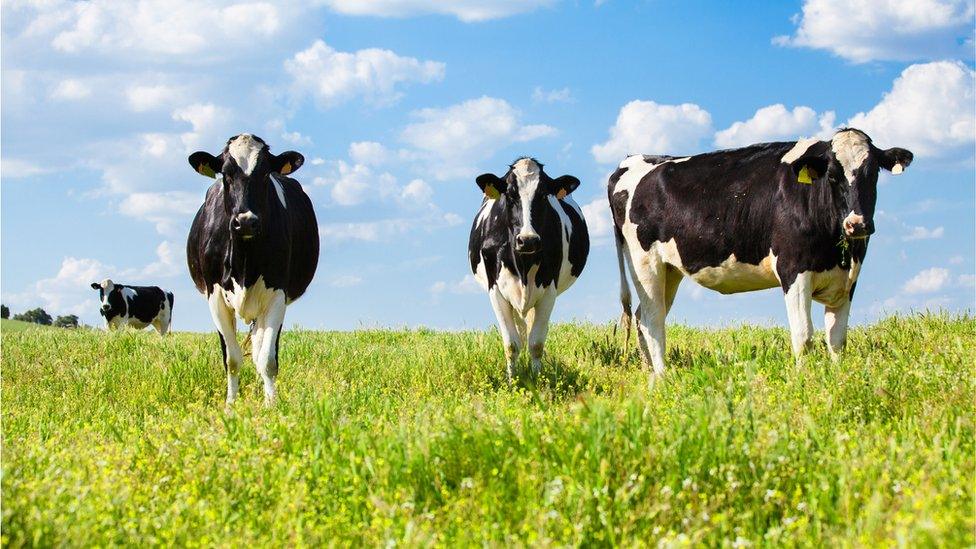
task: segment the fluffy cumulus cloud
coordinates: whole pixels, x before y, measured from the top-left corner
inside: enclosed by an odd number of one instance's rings
[[[828,111],[818,115],[813,109],[805,106],[799,106],[789,110],[781,103],[760,108],[749,120],[736,122],[726,129],[716,132],[714,141],[716,146],[724,148],[740,147],[755,143],[782,140],[794,140],[800,137],[809,137],[828,138],[834,131],[835,112]]]
[[[55,100],[64,101],[70,101],[79,100],[88,97],[92,91],[90,86],[81,80],[73,79],[66,79],[59,82],[51,92],[50,97]]]
[[[534,88],[532,96],[533,101],[537,102],[552,103],[573,103],[575,100],[570,89],[566,87],[560,89],[546,90],[538,86]]]
[[[702,139],[712,134],[712,119],[709,113],[697,105],[689,103],[678,105],[664,105],[651,101],[634,100],[621,108],[615,124],[610,129],[610,137],[605,143],[593,145],[591,151],[597,162],[609,164],[617,163],[630,154],[691,154],[699,151]]]
[[[938,239],[942,238],[944,235],[944,227],[941,226],[930,229],[922,226],[909,227],[909,232],[901,238],[904,241],[912,241]]]
[[[520,112],[504,100],[485,96],[443,108],[426,108],[411,113],[415,121],[401,131],[401,139],[416,150],[416,157],[423,160],[431,178],[440,180],[472,176],[480,163],[511,143],[522,143],[556,134],[554,127],[538,124],[522,124]]]
[[[119,204],[118,211],[124,215],[153,223],[159,233],[172,236],[183,233],[182,229],[188,229],[188,222],[190,218],[199,208],[202,203],[202,192],[198,193],[182,191],[168,191],[166,192],[137,192],[129,194]]]
[[[823,49],[856,63],[878,60],[911,61],[951,57],[972,59],[973,55],[973,28],[974,2],[970,0],[806,0],[797,21],[798,27],[794,35],[776,37],[773,42],[782,45]]]
[[[323,3],[335,11],[343,14],[388,17],[404,17],[435,14],[453,16],[465,22],[475,22],[501,18],[517,14],[529,12],[541,7],[553,5],[556,0],[385,0],[323,0]]]
[[[600,197],[581,206],[589,234],[594,244],[599,245],[609,242],[613,234],[613,220],[606,197]]]
[[[934,267],[921,271],[909,280],[903,286],[902,291],[907,294],[922,294],[938,292],[944,288],[950,281],[950,274],[947,269],[938,267]]]
[[[112,0],[94,0],[83,2],[52,0],[47,2],[18,3],[8,8],[4,13],[24,23],[20,38],[40,41],[60,52],[73,55],[92,53],[113,57],[138,54],[152,58],[170,58],[174,56],[219,56],[243,49],[253,49],[263,40],[276,36],[285,27],[284,20],[290,13],[269,2],[245,2],[173,0],[138,0],[124,5]]]
[[[427,83],[443,80],[445,72],[445,64],[433,61],[423,61],[410,57],[399,56],[393,51],[375,48],[365,49],[354,52],[339,52],[318,39],[311,47],[296,54],[285,63],[285,69],[292,78],[292,90],[300,96],[311,95],[321,107],[333,107],[358,96],[375,105],[388,105],[397,101],[402,95],[398,87],[411,83]]]
[[[947,159],[955,157],[971,158],[976,136],[976,94],[974,88],[976,73],[961,62],[941,61],[931,63],[911,65],[895,80],[892,88],[874,108],[867,112],[858,113],[849,120],[847,125],[865,130],[881,148],[897,146],[911,149],[916,155]]]

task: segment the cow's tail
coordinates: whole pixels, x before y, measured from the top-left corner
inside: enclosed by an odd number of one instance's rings
[[[627,278],[626,269],[627,271],[625,243],[622,232],[615,226],[614,231],[620,282],[620,298],[622,311],[619,323],[625,334],[625,357],[628,353],[628,349],[632,320],[632,308],[630,287]]]

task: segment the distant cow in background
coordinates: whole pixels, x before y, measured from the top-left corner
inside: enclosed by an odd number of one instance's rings
[[[639,298],[638,335],[644,360],[658,375],[664,371],[665,319],[682,279],[688,276],[703,286],[726,294],[781,287],[785,296],[794,354],[799,357],[812,341],[811,299],[825,304],[826,339],[830,353],[835,357],[845,345],[851,301],[873,227],[879,169],[883,168],[899,175],[913,160],[912,153],[902,148],[879,149],[863,131],[843,128],[828,141],[809,140],[761,144],[685,157],[634,155],[624,160],[609,179],[608,194],[614,222],[621,281],[622,321],[630,326],[630,293],[624,269],[629,268]]]
[[[261,138],[246,133],[230,138],[222,152],[215,156],[205,152],[195,152],[187,159],[194,170],[208,177],[220,177],[210,188],[192,224],[187,243],[188,267],[197,289],[207,297],[211,314],[218,331],[227,375],[227,403],[233,403],[239,392],[239,368],[243,359],[237,339],[235,314],[251,325],[252,357],[263,380],[266,402],[272,403],[276,397],[275,382],[278,371],[278,344],[286,306],[304,294],[316,271],[319,251],[318,226],[311,201],[297,181],[286,176],[302,166],[305,157],[293,150],[275,156]]]
[[[110,279],[90,284],[92,288],[99,291],[100,313],[105,319],[107,328],[114,329],[126,326],[142,329],[151,324],[162,335],[166,335],[170,329],[174,299],[174,295],[155,286],[135,286],[116,284]]]
[[[521,349],[527,340],[534,375],[539,373],[551,314],[557,297],[574,283],[584,269],[589,249],[589,239],[586,225],[580,208],[570,196],[581,182],[568,174],[552,180],[543,170],[543,165],[532,158],[524,157],[515,161],[503,177],[488,173],[477,177],[477,184],[485,195],[471,230],[469,242],[469,261],[474,276],[489,295],[505,347],[507,379],[512,379]]]

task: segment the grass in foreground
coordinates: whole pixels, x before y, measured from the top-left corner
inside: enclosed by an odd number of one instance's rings
[[[166,545],[421,544],[622,544],[670,542],[717,545],[974,545],[974,376],[976,321],[971,317],[924,316],[892,319],[852,331],[846,358],[835,365],[821,352],[795,368],[785,330],[750,328],[707,330],[669,327],[670,374],[650,391],[635,354],[624,357],[608,326],[556,325],[551,334],[546,369],[536,388],[505,386],[500,339],[495,332],[440,333],[427,331],[285,332],[277,408],[264,410],[252,365],[244,369],[241,400],[227,413],[223,404],[225,383],[216,336],[52,330],[2,331],[3,545]]]

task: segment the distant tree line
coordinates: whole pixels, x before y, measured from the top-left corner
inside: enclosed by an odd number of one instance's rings
[[[63,328],[78,328],[80,325],[77,315],[67,315],[59,316],[55,319],[42,308],[38,307],[27,311],[23,313],[13,315],[13,320],[28,322],[47,326],[51,326]],[[5,305],[0,305],[0,318],[5,319],[10,319],[10,309]]]

